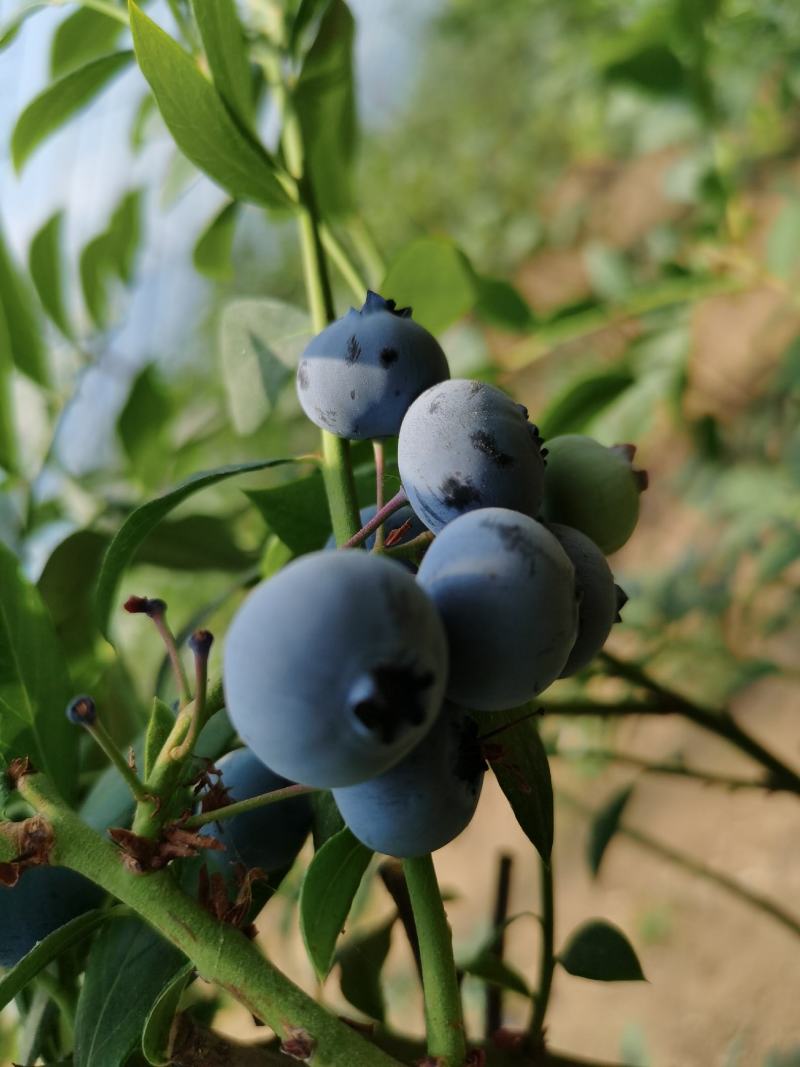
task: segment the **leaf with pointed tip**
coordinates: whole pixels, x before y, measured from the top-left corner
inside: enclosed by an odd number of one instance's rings
[[[490,721],[492,731],[499,730],[492,742],[497,747],[497,755],[489,761],[494,774],[511,806],[518,823],[544,860],[549,860],[552,848],[554,831],[553,794],[549,765],[546,752],[534,719],[524,715],[531,710],[527,705],[516,709],[481,716],[481,724]]]
[[[18,369],[38,385],[46,385],[48,381],[47,359],[33,296],[17,267],[0,228],[0,307],[7,327],[8,341],[7,349]]]
[[[18,10],[4,23],[0,27],[0,52],[14,41],[26,19],[38,11],[51,6],[51,3],[46,2],[36,2],[25,5]]]
[[[147,1062],[155,1067],[168,1067],[173,1062],[170,1045],[172,1026],[182,995],[191,981],[194,974],[193,964],[186,964],[166,985],[156,1000],[145,1022],[142,1035],[142,1051]]]
[[[397,916],[393,916],[386,922],[364,934],[348,939],[335,956],[340,968],[340,985],[342,993],[349,1003],[366,1015],[383,1023],[385,1016],[385,1005],[381,982],[381,972],[391,947],[392,932]]]
[[[645,980],[637,955],[624,933],[616,927],[602,920],[590,920],[576,929],[570,937],[566,946],[555,958],[572,975],[596,981],[638,981]]]
[[[111,52],[125,27],[124,22],[90,8],[82,7],[67,16],[57,27],[52,38],[50,53],[50,77],[56,79],[92,60]]]
[[[450,239],[426,237],[414,241],[402,248],[390,265],[379,291],[388,298],[392,298],[400,305],[411,305],[415,319],[436,335],[440,333],[472,309],[476,300],[476,287],[474,271],[462,251]]]
[[[14,472],[17,468],[17,445],[16,430],[13,412],[12,381],[14,367],[11,357],[11,340],[6,324],[2,302],[0,300],[0,470]]]
[[[108,638],[109,622],[113,604],[121,577],[139,547],[146,538],[172,510],[194,493],[228,478],[244,473],[248,473],[296,462],[292,457],[271,460],[246,462],[197,473],[155,499],[139,507],[128,516],[110,544],[103,561],[95,594],[96,616],[101,633]]]
[[[373,855],[372,851],[357,840],[346,827],[327,840],[315,855],[306,872],[301,888],[299,906],[301,931],[309,958],[319,979],[324,980],[333,965],[337,940],[345,924],[356,893]]]
[[[221,281],[229,279],[233,273],[231,257],[236,221],[239,210],[239,206],[236,201],[230,201],[216,214],[200,235],[194,247],[192,257],[195,268],[201,273],[210,278]]]
[[[21,170],[27,160],[39,145],[86,105],[117,75],[128,66],[133,58],[133,52],[122,51],[92,61],[52,83],[29,103],[17,120],[11,139],[12,158],[17,172]]]
[[[63,282],[61,267],[61,246],[63,219],[63,211],[59,210],[49,218],[33,237],[29,250],[29,271],[40,300],[48,315],[65,336],[69,338],[74,336],[64,305]]]
[[[245,133],[231,116],[221,96],[181,46],[148,17],[131,1],[129,5],[134,46],[138,63],[153,92],[164,120],[181,152],[196,166],[234,197],[273,207],[290,207],[291,202],[277,178],[274,161],[262,146]]]
[[[593,875],[596,876],[599,872],[602,861],[607,849],[618,829],[622,815],[633,792],[634,786],[629,785],[614,794],[610,799],[594,816],[590,825],[587,846],[587,861]]]
[[[192,8],[205,51],[214,85],[232,113],[246,126],[251,126],[253,115],[253,80],[245,40],[238,17],[234,0],[192,0]]]
[[[0,703],[0,750],[7,759],[28,756],[36,768],[49,775],[64,797],[71,800],[76,794],[79,732],[66,719],[65,708],[72,693],[66,662],[51,620],[37,591],[24,576],[16,558],[6,546],[0,543]]]
[[[488,949],[484,949],[459,966],[461,970],[491,985],[507,990],[518,993],[523,996],[530,997],[531,993],[523,977],[513,968]]]

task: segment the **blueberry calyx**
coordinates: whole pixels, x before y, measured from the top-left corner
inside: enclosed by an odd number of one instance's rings
[[[360,314],[368,314],[381,311],[387,311],[400,318],[412,318],[412,307],[397,308],[395,300],[389,299],[385,299],[377,293],[368,289],[364,304],[360,310]]]
[[[385,744],[392,744],[407,725],[418,726],[425,720],[425,703],[422,695],[434,684],[434,676],[430,671],[419,673],[412,667],[399,667],[391,665],[384,665],[375,668],[356,682],[351,692],[352,710],[357,720],[371,734]]]

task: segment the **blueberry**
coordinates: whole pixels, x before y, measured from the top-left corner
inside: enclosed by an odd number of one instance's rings
[[[374,292],[368,292],[365,303],[359,311],[352,309],[313,338],[302,355],[297,372],[297,392],[303,410],[316,425],[339,436],[354,439],[377,438],[396,435],[404,415],[412,401],[428,387],[449,377],[449,369],[445,355],[435,338],[411,318],[411,308],[397,309],[393,300],[385,300]]]
[[[209,825],[204,831],[219,839],[227,847],[224,853],[208,852],[209,859],[221,859],[223,866],[239,862],[249,868],[260,868],[268,873],[291,865],[301,848],[311,828],[312,808],[307,795],[270,805]],[[233,803],[294,784],[269,770],[248,748],[240,748],[224,756],[216,765],[222,774],[222,781]]]
[[[490,711],[509,708],[527,701],[550,685],[560,675],[576,639],[578,614],[574,567],[553,535],[532,518],[506,509],[486,508],[465,515],[448,524],[429,547],[416,578],[435,603],[443,619],[450,649],[450,673],[446,696],[467,708]]]
[[[496,387],[482,382],[457,379],[437,385],[423,393],[411,406],[401,426],[398,447],[398,463],[403,486],[414,510],[428,527],[435,532],[463,513],[485,507],[504,507],[535,517],[541,505],[544,474],[544,464],[537,429],[528,421],[527,411]]]
[[[485,765],[481,753],[476,724],[456,705],[445,704],[432,730],[402,761],[385,773],[362,784],[334,790],[334,799],[347,826],[360,841],[375,851],[399,858],[424,855],[446,845],[463,831],[474,815],[482,787]]]
[[[632,469],[633,446],[621,445],[608,448],[588,436],[570,434],[547,440],[548,462],[545,477],[542,515],[545,520],[573,527],[590,537],[606,555],[615,552],[627,542],[638,522],[640,493],[648,486],[646,473]]]
[[[0,887],[0,967],[12,967],[40,941],[71,920],[99,905],[103,897],[102,890],[75,872],[62,867],[37,866],[24,871],[19,882],[12,888]]]
[[[245,743],[277,773],[293,781],[324,788],[356,784],[378,774],[400,760],[429,731],[443,699],[447,668],[447,642],[436,609],[412,577],[396,563],[361,550],[313,553],[297,559],[252,592],[234,618],[227,637],[224,658],[224,681],[229,715]]]
[[[569,527],[554,523],[548,525],[548,530],[554,535],[574,566],[576,585],[579,596],[579,611],[578,636],[564,668],[561,673],[562,677],[573,675],[587,665],[605,644],[620,607],[619,596],[621,592],[615,584],[612,573],[603,554],[591,539],[579,531]]]

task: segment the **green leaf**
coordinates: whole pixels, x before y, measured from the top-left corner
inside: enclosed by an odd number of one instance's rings
[[[232,533],[230,520],[220,516],[197,514],[179,518],[159,525],[142,545],[135,557],[136,561],[162,567],[169,570],[196,571],[205,570],[229,572],[243,571],[252,567],[257,560],[256,554],[247,552],[239,546]]]
[[[5,351],[10,351],[12,359],[19,370],[37,384],[46,385],[48,380],[47,359],[33,297],[16,266],[0,229],[0,306],[4,315],[10,345]]]
[[[552,401],[538,421],[539,427],[544,439],[563,434],[582,433],[590,421],[626,391],[636,381],[628,370],[615,370],[591,375],[571,384]]]
[[[157,109],[156,100],[148,89],[141,98],[130,127],[129,141],[132,152],[137,153],[144,145],[151,116]]]
[[[393,299],[401,306],[411,305],[415,319],[435,334],[441,332],[472,309],[476,299],[474,273],[464,254],[447,238],[423,238],[414,241],[403,248],[391,263],[379,291],[384,297]]]
[[[234,201],[229,201],[214,217],[200,235],[194,247],[192,259],[196,269],[207,277],[220,281],[228,280],[234,274],[231,259],[236,220],[240,206]]]
[[[21,7],[4,23],[0,27],[0,52],[13,42],[26,19],[31,15],[44,8],[51,6],[49,2],[35,2]]]
[[[58,544],[50,555],[37,583],[39,593],[51,617],[60,641],[71,658],[92,647],[96,634],[93,607],[92,592],[103,556],[110,539],[107,534],[85,529],[75,531]]]
[[[56,211],[33,236],[29,249],[29,271],[40,300],[48,315],[65,336],[69,338],[74,336],[64,305],[63,283],[61,265],[61,241],[63,218],[63,211]]]
[[[147,1062],[155,1067],[168,1067],[173,1061],[171,1053],[171,1034],[172,1026],[182,995],[193,978],[194,970],[192,964],[186,964],[167,984],[159,995],[146,1019],[142,1035],[142,1051]]]
[[[268,489],[247,491],[247,496],[258,509],[271,531],[279,537],[291,550],[294,555],[299,555],[322,548],[330,533],[331,528],[323,477],[317,470],[309,476]]]
[[[525,980],[518,972],[503,961],[489,949],[485,949],[460,965],[460,969],[473,976],[478,978],[491,985],[529,997],[531,993]]]
[[[597,875],[608,846],[617,832],[622,815],[633,792],[634,786],[625,787],[616,793],[612,797],[594,816],[590,825],[587,846],[587,861],[593,876]]]
[[[192,7],[208,62],[214,85],[232,113],[247,127],[252,124],[254,96],[249,58],[234,0],[192,0]]]
[[[167,430],[172,411],[172,404],[167,390],[157,368],[152,364],[147,364],[133,380],[127,400],[117,420],[117,432],[125,452],[133,467],[145,482],[163,477],[164,455],[168,453]]]
[[[121,576],[139,547],[145,539],[173,509],[194,493],[238,474],[258,471],[294,462],[290,457],[272,460],[246,462],[197,473],[162,495],[138,508],[129,515],[112,541],[104,558],[99,577],[95,597],[97,623],[102,634],[108,638],[110,617]]]
[[[178,146],[188,159],[235,198],[275,207],[290,207],[290,201],[276,177],[274,162],[262,146],[247,136],[232,118],[217,91],[198,69],[193,60],[176,42],[141,11],[132,0],[129,5],[134,45],[139,66],[152,89],[163,118]]]
[[[81,942],[109,919],[114,918],[114,910],[95,909],[82,914],[58,928],[37,944],[12,968],[3,974],[0,980],[0,1010],[4,1009],[42,970],[68,950]]]
[[[81,252],[79,259],[79,272],[84,299],[89,315],[98,327],[104,326],[108,317],[108,298],[109,276],[111,272],[111,261],[109,253],[107,233],[102,233],[88,242]]]
[[[0,749],[6,758],[29,756],[36,767],[49,775],[66,799],[76,796],[78,733],[65,716],[66,705],[72,694],[66,664],[51,621],[36,589],[24,578],[16,558],[6,546],[0,544],[0,731]]]
[[[27,106],[17,120],[11,139],[12,156],[15,169],[19,172],[29,157],[42,142],[85,106],[117,75],[131,62],[134,54],[129,51],[115,53],[95,60],[53,82]]]
[[[128,285],[132,281],[136,255],[141,237],[141,210],[142,192],[139,188],[125,192],[121,198],[112,214],[107,234],[107,253],[111,267],[122,281]]]
[[[346,214],[353,209],[352,162],[356,147],[357,133],[353,68],[354,19],[344,0],[330,0],[325,10],[314,41],[305,58],[293,96],[295,108],[302,132],[307,171],[310,176],[319,210],[324,217]]]
[[[11,342],[5,319],[2,302],[0,302],[0,469],[13,473],[17,467],[17,455],[16,430],[13,412],[14,408],[12,391],[14,366],[11,357]]]
[[[294,55],[298,52],[304,35],[317,15],[323,10],[329,0],[301,0],[292,23],[289,38],[289,49]]]
[[[151,774],[157,758],[175,723],[175,716],[169,706],[156,696],[153,701],[150,719],[145,736],[144,759],[144,779],[148,780]]]
[[[106,927],[94,943],[88,959],[76,1013],[74,1067],[122,1067],[140,1042],[145,1022],[166,985],[185,965],[185,957],[137,917],[127,917]]]
[[[481,724],[488,720],[492,731],[508,727],[492,738],[492,744],[497,746],[498,754],[489,761],[501,788],[509,802],[520,827],[545,861],[549,860],[552,849],[554,830],[553,795],[548,758],[534,719],[523,717],[531,708],[523,707],[481,716]]]
[[[279,300],[266,298],[237,300],[225,305],[220,322],[220,344],[222,372],[232,422],[237,433],[243,435],[254,432],[273,410],[285,385],[292,376],[300,355],[310,339],[312,331],[307,313]]]
[[[604,73],[607,80],[629,84],[657,96],[677,96],[685,93],[687,86],[687,73],[682,63],[670,47],[661,43],[653,43],[607,66]]]
[[[53,35],[50,52],[50,77],[56,79],[82,66],[88,62],[111,52],[125,27],[123,22],[90,8],[82,7],[72,13],[59,24]]]
[[[521,332],[532,328],[536,320],[534,313],[515,287],[505,280],[476,275],[474,281],[476,296],[475,311],[478,316],[491,325],[507,330]]]
[[[614,926],[602,920],[592,920],[585,923],[573,932],[566,946],[557,956],[557,961],[572,975],[597,981],[634,981],[645,980],[637,955],[624,933]]]
[[[324,980],[333,965],[337,938],[345,925],[354,897],[373,855],[372,851],[358,841],[348,829],[343,829],[328,840],[315,855],[306,872],[301,889],[299,903],[301,931],[308,955],[319,979]]]
[[[319,850],[328,840],[343,830],[345,825],[330,791],[325,790],[314,793],[309,796],[313,814],[313,823],[312,830],[315,852]]]
[[[383,1023],[385,1017],[385,1005],[381,982],[381,972],[391,947],[392,932],[396,918],[395,916],[370,932],[350,939],[339,949],[336,958],[340,968],[340,984],[342,993],[348,1002],[364,1014]]]

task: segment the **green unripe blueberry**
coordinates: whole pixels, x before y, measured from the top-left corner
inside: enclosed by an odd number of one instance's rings
[[[604,446],[588,436],[570,434],[552,438],[546,442],[548,455],[544,481],[543,519],[575,528],[589,537],[607,555],[617,551],[628,541],[638,521],[640,493],[648,486],[646,472],[633,470],[632,463],[635,448],[631,445]]]

